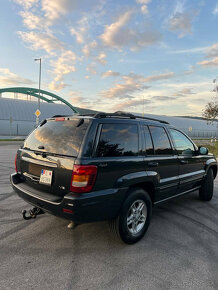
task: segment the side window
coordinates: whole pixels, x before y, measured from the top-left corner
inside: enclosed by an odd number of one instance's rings
[[[103,124],[97,148],[97,157],[105,157],[128,156],[133,156],[138,155],[139,142],[138,139],[138,126],[133,124]]]
[[[163,127],[149,126],[149,127],[153,141],[155,153],[157,155],[168,155],[172,154],[172,150],[169,139],[164,128]]]
[[[194,145],[192,143],[185,135],[178,131],[174,129],[170,129],[170,131],[172,136],[173,142],[174,140],[175,147],[179,154],[185,155],[189,155],[193,153],[194,149]]]
[[[149,130],[147,126],[143,126],[144,128],[145,139],[146,147],[146,154],[149,155],[154,155],[154,151],[153,144],[151,138],[151,136]]]

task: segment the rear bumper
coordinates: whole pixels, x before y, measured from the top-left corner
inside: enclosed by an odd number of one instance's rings
[[[118,215],[120,209],[124,199],[126,191],[126,188],[118,189],[114,189],[114,188],[77,195],[70,193],[61,198],[57,196],[34,190],[29,186],[25,185],[25,183],[20,179],[19,174],[15,173],[11,175],[11,183],[14,190],[20,197],[29,203],[35,206],[40,208],[45,211],[57,216],[71,220],[77,223],[81,223],[99,221],[104,220],[111,219]]]

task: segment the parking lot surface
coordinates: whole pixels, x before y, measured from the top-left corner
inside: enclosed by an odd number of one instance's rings
[[[154,208],[151,224],[144,238],[135,245],[126,245],[114,239],[108,228],[107,222],[96,223],[80,225],[74,230],[67,229],[68,221],[45,214],[29,221],[23,220],[21,214],[22,209],[30,209],[31,207],[14,193],[10,185],[9,176],[14,170],[14,156],[20,142],[13,143],[0,142],[0,289],[119,289],[218,289],[218,177],[215,182],[214,199],[209,202],[199,201],[197,192],[172,200]]]

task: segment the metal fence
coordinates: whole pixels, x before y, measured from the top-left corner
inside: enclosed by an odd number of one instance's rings
[[[5,120],[1,120],[0,118],[0,136],[27,136],[35,127],[35,122],[19,121]]]
[[[180,128],[182,131],[186,133],[189,137],[194,138],[208,138],[208,139],[213,137],[214,138],[218,138],[218,129],[216,130],[206,130],[192,129],[192,131],[188,131],[190,130],[184,128]]]

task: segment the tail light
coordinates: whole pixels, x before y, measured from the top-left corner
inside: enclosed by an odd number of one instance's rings
[[[15,168],[16,174],[18,172],[17,167],[17,154],[16,152],[14,164],[15,164]]]
[[[73,192],[82,193],[89,192],[93,189],[95,182],[97,174],[97,166],[91,165],[74,165],[71,181],[70,190]]]

